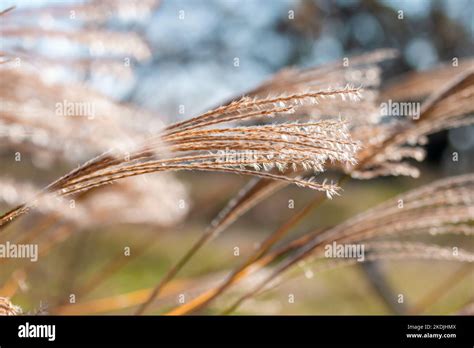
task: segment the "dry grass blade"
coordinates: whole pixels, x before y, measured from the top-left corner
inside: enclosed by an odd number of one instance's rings
[[[114,295],[103,298],[87,300],[74,304],[66,304],[51,309],[51,313],[62,315],[74,315],[86,313],[91,314],[112,312],[117,310],[134,307],[143,304],[150,296],[154,289],[146,288],[122,294]],[[169,282],[162,292],[162,299],[160,299],[160,305],[173,306],[177,295],[184,292],[188,294],[201,291],[203,287],[209,286],[209,284],[214,284],[218,278],[222,276],[220,272],[217,274],[207,274],[198,278],[173,280]]]
[[[138,308],[136,315],[143,314],[149,306],[158,296],[167,283],[173,279],[177,274],[205,243],[219,235],[225,228],[231,224],[243,214],[260,201],[270,195],[284,185],[284,182],[280,181],[263,180],[259,179],[252,179],[239,193],[217,216],[203,234],[184,255],[163,277],[151,293],[149,298]]]
[[[358,155],[359,163],[348,171],[354,178],[367,179],[383,175],[406,175],[416,177],[420,174],[417,169],[405,163],[399,163],[403,158],[413,158],[421,161],[424,157],[423,150],[415,146],[425,144],[427,135],[446,129],[468,125],[474,122],[474,109],[472,101],[474,94],[474,70],[470,69],[455,77],[443,88],[432,95],[422,104],[419,117],[413,120],[408,120],[376,126],[371,129],[364,127],[353,132],[354,138],[367,145]]]
[[[363,99],[358,103],[334,103],[323,99],[319,104],[307,105],[296,111],[296,116],[307,118],[323,118],[344,116],[350,118],[351,124],[373,124],[378,122],[380,118],[377,102],[378,93],[377,89],[380,83],[380,69],[378,63],[394,58],[398,55],[397,51],[392,49],[382,49],[348,58],[346,62],[339,60],[320,66],[303,69],[293,67],[280,70],[269,79],[255,88],[244,93],[245,97],[264,97],[268,95],[278,95],[284,93],[299,93],[307,91],[318,90],[327,86],[358,85],[365,87],[361,94]],[[223,104],[228,104],[238,99],[234,98]]]
[[[168,313],[172,315],[183,315],[197,310],[207,305],[218,297],[228,288],[248,275],[254,268],[266,264],[274,259],[272,255],[267,258],[263,257],[267,251],[288,232],[292,225],[296,223],[300,219],[308,212],[316,207],[324,201],[324,197],[320,196],[319,199],[314,200],[302,210],[292,216],[288,222],[283,225],[267,238],[259,247],[256,252],[249,257],[246,262],[233,271],[224,281],[222,284],[203,293],[189,302]],[[281,252],[283,253],[289,251],[285,247]],[[304,237],[303,240],[307,241]]]
[[[473,59],[468,58],[460,61],[456,67],[451,63],[441,65],[429,70],[410,73],[388,84],[388,86],[382,89],[378,100],[386,100],[390,99],[397,101],[418,100],[435,92],[439,87],[448,84],[454,75],[452,74],[460,74],[472,68],[474,61]]]
[[[438,301],[438,299],[444,295],[466,277],[473,275],[473,268],[471,264],[466,264],[461,266],[458,270],[447,279],[443,281],[439,284],[426,295],[411,308],[410,313],[414,314],[418,314],[423,313],[432,305]]]
[[[15,9],[15,6],[11,6],[11,7],[5,9],[1,11],[0,12],[0,16],[3,15],[4,15]]]
[[[370,252],[363,262],[370,262],[382,260],[398,260],[402,261],[411,260],[425,260],[448,261],[461,262],[466,263],[463,275],[469,268],[469,273],[473,272],[471,263],[474,262],[474,254],[460,249],[460,255],[454,256],[451,248],[441,247],[437,245],[431,245],[422,243],[380,242],[366,243]],[[270,277],[256,288],[242,296],[221,314],[226,315],[230,314],[236,310],[246,301],[265,292],[267,292],[279,286],[282,282],[299,275],[299,273],[284,279],[281,277]],[[345,259],[341,260],[331,260],[315,266],[311,272],[321,272],[331,270],[335,268],[354,265],[358,262],[353,259]],[[305,272],[310,271],[306,263],[305,268]]]
[[[294,93],[299,92],[305,89],[314,88],[319,89],[329,85],[354,84],[364,85],[366,88],[378,86],[380,82],[378,69],[375,64],[394,58],[398,55],[397,51],[392,49],[382,49],[348,58],[348,64],[346,65],[340,60],[320,66],[305,69],[291,68],[286,68],[276,73],[272,78],[244,94],[248,96],[262,96],[267,94],[288,92],[290,91]]]
[[[312,257],[316,257],[322,250],[324,246],[335,241],[339,243],[356,243],[386,234],[397,233],[408,230],[412,231],[419,229],[430,230],[444,225],[452,226],[455,231],[459,223],[473,220],[474,216],[473,194],[474,184],[474,174],[445,179],[407,193],[385,203],[322,233],[318,233],[313,239],[302,246],[290,257],[279,266],[274,273],[259,285],[256,290],[244,295],[243,299],[251,297],[275,278],[302,260]],[[465,252],[459,260],[457,255],[453,255],[452,249],[448,249],[448,252],[440,253],[436,246],[423,250],[426,255],[436,255],[450,259],[472,262],[470,256]],[[377,242],[380,249],[388,245],[388,250],[395,247],[397,242]],[[399,209],[399,201],[406,202],[405,208]]]
[[[339,189],[335,184],[317,183],[312,178],[304,179],[283,174],[268,173],[273,167],[283,172],[287,167],[296,169],[300,167],[320,172],[324,170],[324,164],[328,161],[341,161],[353,164],[355,154],[358,149],[358,143],[351,141],[347,128],[343,121],[324,121],[308,123],[286,123],[269,126],[255,126],[219,129],[202,129],[206,127],[238,120],[273,116],[291,112],[303,104],[316,102],[321,98],[334,98],[338,96],[358,98],[358,89],[344,88],[340,90],[331,90],[265,99],[242,100],[216,112],[212,111],[180,124],[175,124],[156,137],[149,139],[127,156],[113,151],[107,152],[93,159],[50,184],[33,202],[29,202],[12,210],[0,218],[0,226],[27,212],[44,193],[61,196],[85,191],[124,178],[148,173],[183,170],[215,171],[236,173],[283,181],[305,187],[326,192],[329,198],[338,193]],[[230,151],[233,157],[229,159],[224,151]]]

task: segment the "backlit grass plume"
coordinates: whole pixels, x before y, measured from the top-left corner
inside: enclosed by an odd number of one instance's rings
[[[318,103],[321,99],[342,97],[358,100],[360,91],[356,88],[347,87],[340,89],[328,90],[262,99],[243,98],[230,104],[205,113],[192,119],[169,126],[158,135],[126,151],[113,149],[93,159],[46,187],[42,194],[62,196],[78,193],[124,178],[148,173],[187,170],[227,172],[278,180],[325,192],[329,198],[339,193],[339,187],[333,183],[318,182],[312,177],[307,179],[292,175],[285,170],[289,168],[295,171],[301,168],[318,173],[324,171],[325,162],[339,162],[355,165],[355,156],[360,144],[351,140],[347,127],[343,121],[322,121],[303,123],[286,123],[240,127],[221,127],[226,123],[244,120],[275,117],[292,113],[301,105]],[[37,203],[33,201],[18,207],[0,218],[0,226],[29,210]],[[278,172],[270,172],[275,167]]]

